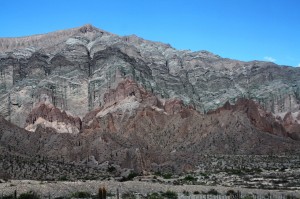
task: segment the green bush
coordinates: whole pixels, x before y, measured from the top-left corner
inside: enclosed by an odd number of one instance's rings
[[[197,181],[197,178],[194,177],[190,175],[187,176],[183,179],[186,181]]]
[[[291,195],[288,195],[287,194],[286,199],[299,199],[299,197]]]
[[[209,174],[205,173],[200,173],[200,175],[204,177],[206,179],[210,178],[209,177]]]
[[[251,195],[249,194],[245,196],[244,195],[243,199],[253,199],[255,198]]]
[[[8,195],[4,196],[2,198],[0,197],[2,199],[14,199],[14,196],[12,195]]]
[[[163,177],[165,179],[171,179],[172,178],[172,174],[171,173],[167,173],[155,172],[154,175]]]
[[[113,166],[109,166],[107,169],[107,171],[111,173],[116,171],[116,168]]]
[[[123,193],[121,198],[124,199],[136,199],[136,195],[135,197],[134,193],[130,192],[125,192],[127,193]]]
[[[188,196],[191,194],[187,191],[185,189],[183,192],[183,195]]]
[[[24,193],[23,193],[17,198],[20,199],[40,199],[40,197],[35,193],[31,191],[30,192]]]
[[[79,191],[80,192],[76,192],[72,194],[72,197],[79,198],[87,198],[91,196],[91,194],[87,192]]]
[[[153,192],[155,193],[148,194],[146,197],[146,199],[164,199],[163,196],[162,197],[159,193]]]
[[[220,193],[218,191],[214,189],[210,189],[207,193],[207,194],[212,195],[218,195]]]
[[[199,195],[201,193],[198,191],[194,191],[193,194],[195,195]]]
[[[64,175],[64,176],[59,177],[58,181],[67,181],[68,180],[67,176]]]
[[[165,179],[171,179],[172,178],[172,174],[168,173],[164,173],[163,175],[162,173],[162,177]]]
[[[131,180],[135,177],[139,175],[138,174],[134,172],[132,172],[128,175],[127,179],[130,180]]]
[[[162,195],[162,196],[169,199],[177,199],[178,198],[178,194],[175,192],[171,191],[167,191],[160,194]]]
[[[226,193],[227,196],[233,195],[237,193],[233,190],[228,190]]]
[[[121,182],[128,181],[132,180],[134,177],[138,176],[138,174],[134,172],[132,172],[126,177],[122,177],[121,181],[120,179]]]

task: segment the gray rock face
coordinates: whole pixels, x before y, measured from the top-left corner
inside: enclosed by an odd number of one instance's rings
[[[279,66],[273,63],[256,61],[246,62],[222,58],[207,51],[179,51],[166,44],[144,40],[134,35],[121,37],[96,28],[90,25],[78,28],[41,35],[19,38],[0,38],[0,109],[3,116],[19,126],[24,127],[26,118],[36,104],[43,102],[49,102],[58,108],[65,111],[70,115],[82,117],[89,112],[104,104],[104,94],[110,89],[116,88],[119,83],[125,79],[131,79],[137,82],[148,91],[153,93],[161,98],[179,98],[186,104],[191,104],[198,110],[203,112],[220,107],[227,101],[235,102],[237,98],[244,97],[257,101],[267,110],[277,114],[285,112],[297,112],[300,107],[300,68],[295,68],[284,66]]]

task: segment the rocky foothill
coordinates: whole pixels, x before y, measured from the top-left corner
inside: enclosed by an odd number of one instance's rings
[[[16,38],[0,38],[0,164],[0,179],[67,180],[102,180],[107,179],[124,180],[133,175],[146,175],[161,174],[153,181],[165,184],[185,184],[184,177],[187,173],[193,174],[194,181],[189,183],[200,185],[238,186],[247,188],[286,189],[298,189],[299,185],[300,123],[300,69],[287,66],[280,66],[270,62],[254,61],[246,62],[224,58],[206,51],[177,50],[167,44],[145,40],[134,35],[126,36],[119,36],[89,25],[81,27],[40,35]],[[178,177],[169,182],[161,177],[170,174]]]

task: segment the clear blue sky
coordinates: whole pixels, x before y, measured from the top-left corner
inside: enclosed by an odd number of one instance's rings
[[[0,37],[12,37],[43,33],[80,26],[89,23],[99,28],[121,35],[135,34],[146,39],[168,43],[178,49],[207,50],[224,57],[246,61],[253,60],[272,60],[278,64],[296,66],[300,65],[300,0],[90,0],[0,0]]]

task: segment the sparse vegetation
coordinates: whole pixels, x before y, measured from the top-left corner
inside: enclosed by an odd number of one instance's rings
[[[133,192],[127,192],[122,194],[122,199],[136,199],[136,197]]]
[[[188,196],[191,194],[187,191],[185,189],[183,192],[183,195]]]
[[[124,177],[120,180],[121,182],[128,181],[132,180],[134,177],[138,176],[138,174],[134,172],[130,172],[128,176],[126,177]]]
[[[147,193],[146,199],[163,199],[165,198],[158,193],[156,192],[148,194]]]
[[[172,178],[172,174],[171,173],[167,173],[155,172],[154,175],[163,177],[165,179],[171,179]]]
[[[69,178],[65,175],[63,176],[62,176],[57,180],[62,181],[67,181],[68,179]]]
[[[193,194],[195,195],[199,195],[201,193],[198,191],[194,191]]]
[[[72,194],[72,197],[77,198],[87,198],[91,196],[91,194],[87,192],[81,191],[77,192],[76,192]]]
[[[229,196],[237,193],[233,190],[228,190],[226,193],[227,196]]]
[[[20,199],[40,199],[40,197],[35,193],[30,191],[30,192],[19,194],[21,195],[17,198]]]
[[[1,199],[14,199],[16,198],[12,195],[6,195],[2,197],[0,196]]]
[[[116,171],[116,168],[114,166],[110,165],[107,170],[107,172],[110,172],[111,173]]]
[[[183,179],[186,181],[197,181],[197,178],[194,177],[190,175],[187,176]]]
[[[167,191],[160,194],[162,195],[162,196],[169,199],[177,199],[178,198],[178,194],[175,192],[171,191]]]
[[[172,174],[170,173],[164,173],[166,174],[162,174],[162,177],[165,179],[171,179],[172,178]]]
[[[210,189],[207,193],[207,194],[214,195],[219,195],[219,192],[218,191],[214,189]]]
[[[249,194],[245,196],[241,199],[253,199],[255,198],[251,195]]]

